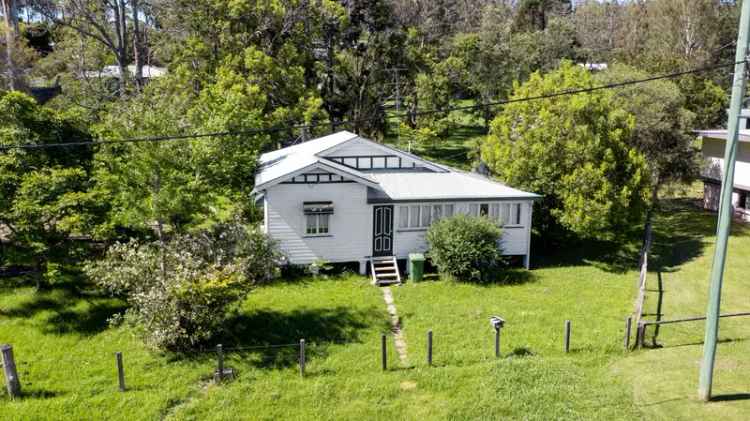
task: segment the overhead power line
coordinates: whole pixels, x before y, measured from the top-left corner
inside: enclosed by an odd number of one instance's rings
[[[747,60],[738,62],[726,63],[713,65],[639,79],[625,81],[583,88],[565,90],[533,96],[522,97],[471,105],[450,107],[420,111],[387,115],[385,119],[411,117],[466,110],[487,108],[516,103],[548,99],[617,88],[660,80],[676,78],[686,75],[700,73],[733,66],[746,62]],[[272,127],[246,130],[214,132],[191,134],[181,134],[115,139],[104,139],[89,141],[78,141],[42,144],[28,144],[5,146],[0,146],[0,151],[19,149],[43,149],[61,147],[107,145],[130,143],[159,142],[217,137],[267,134],[304,129],[308,130],[316,127],[329,126],[330,121],[307,124],[294,124]],[[358,118],[338,122],[336,126],[343,126],[357,123],[378,120],[380,116]]]

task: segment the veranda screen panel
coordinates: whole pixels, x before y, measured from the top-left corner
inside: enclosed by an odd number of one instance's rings
[[[400,206],[399,209],[399,228],[408,228],[409,224],[409,208],[406,206]]]

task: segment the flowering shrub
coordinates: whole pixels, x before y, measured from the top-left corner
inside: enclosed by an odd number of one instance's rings
[[[221,226],[212,231],[195,235],[177,236],[162,245],[158,243],[142,243],[136,240],[125,243],[118,243],[109,248],[104,259],[86,264],[85,273],[113,294],[124,296],[130,305],[124,320],[140,327],[146,343],[157,348],[184,349],[211,338],[226,318],[229,306],[244,298],[254,285],[270,280],[276,274],[279,255],[274,243],[263,233],[236,224]]]

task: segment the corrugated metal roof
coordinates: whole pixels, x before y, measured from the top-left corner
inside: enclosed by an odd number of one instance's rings
[[[260,166],[255,178],[256,190],[261,190],[296,173],[317,165],[331,171],[347,175],[370,188],[367,198],[376,201],[445,200],[495,199],[535,199],[541,196],[512,188],[482,176],[431,163],[432,170],[423,167],[421,171],[399,170],[375,170],[371,171],[354,169],[317,155],[344,143],[360,137],[346,130],[330,135],[264,154],[260,158]],[[417,156],[413,158],[429,163]]]
[[[298,155],[313,156],[321,152],[348,141],[358,137],[356,134],[346,131],[342,131],[319,138],[314,139],[294,145],[274,151],[262,154],[259,161],[263,164],[294,155]]]
[[[255,180],[256,187],[259,186],[307,167],[318,161],[317,157],[313,155],[297,154],[292,154],[276,161],[265,164],[261,164],[260,170],[256,173]]]
[[[715,130],[700,130],[695,132],[699,135],[703,137],[721,140],[726,140],[728,133],[727,129],[717,129]],[[750,142],[750,130],[739,130],[739,141],[744,142]]]
[[[371,192],[368,199],[372,201],[419,201],[436,200],[509,199],[536,199],[542,196],[515,189],[477,174],[469,173],[452,169],[451,171],[446,173],[430,172],[376,172],[369,174],[382,187],[382,192]]]

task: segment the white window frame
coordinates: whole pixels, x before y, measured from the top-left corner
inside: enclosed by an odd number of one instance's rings
[[[304,214],[305,237],[312,237],[331,236],[331,214]],[[326,218],[325,232],[321,232],[321,219]],[[311,227],[308,223],[310,220],[311,217],[314,222],[314,227],[311,232]]]
[[[498,223],[502,227],[513,228],[524,227],[523,206],[524,202],[500,201],[484,201],[480,202],[470,202],[467,206],[467,214],[471,216],[477,216],[481,215],[483,206],[487,206],[487,212],[486,216]],[[508,221],[505,220],[506,216],[506,209]],[[497,214],[494,213],[497,209]]]
[[[398,224],[398,231],[422,231],[427,229],[437,220],[441,219],[447,215],[451,216],[455,214],[455,203],[447,203],[441,202],[437,203],[431,202],[419,203],[398,205],[397,214],[399,219]],[[429,211],[429,217],[425,217],[425,211]],[[406,221],[405,227],[403,224],[404,214]],[[446,212],[449,208],[451,212]],[[437,211],[438,206],[440,210]],[[416,210],[416,217],[414,214]]]

